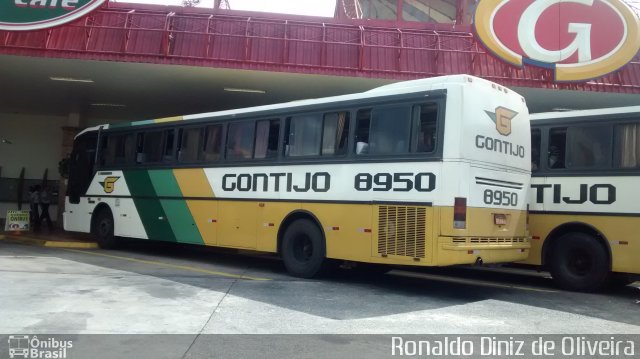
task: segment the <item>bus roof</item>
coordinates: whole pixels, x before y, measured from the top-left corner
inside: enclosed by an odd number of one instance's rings
[[[571,118],[578,117],[582,117],[599,116],[617,114],[635,113],[636,112],[640,113],[640,106],[629,106],[625,107],[605,108],[600,109],[582,110],[577,110],[557,112],[550,112],[530,114],[531,121],[551,119]]]
[[[364,99],[386,95],[395,95],[429,90],[435,88],[441,88],[451,84],[474,84],[482,86],[500,86],[490,81],[469,75],[452,75],[446,76],[404,81],[381,86],[365,92],[321,98],[300,100],[282,103],[258,106],[189,115],[147,120],[122,123],[113,125],[102,125],[103,129],[115,128],[185,120],[192,120],[230,116],[270,111],[344,101]],[[76,137],[86,132],[93,131],[97,131],[101,125],[87,128],[79,133]],[[504,88],[506,93],[515,93]]]
[[[452,75],[438,77],[404,81],[381,86],[365,92],[319,98],[299,100],[283,103],[227,110],[214,112],[189,115],[184,116],[184,120],[197,119],[208,117],[221,117],[229,115],[241,114],[291,108],[336,102],[363,99],[385,95],[395,95],[429,90],[437,86],[443,86],[451,84],[484,83],[484,86],[493,84],[492,82],[469,75]]]

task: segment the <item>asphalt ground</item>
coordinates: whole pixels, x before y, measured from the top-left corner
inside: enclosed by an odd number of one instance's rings
[[[51,248],[0,242],[0,333],[119,334],[330,334],[447,334],[571,334],[640,334],[640,283],[597,294],[574,293],[557,289],[545,273],[514,269],[441,268],[416,270],[401,268],[384,275],[366,275],[352,271],[342,271],[328,278],[308,280],[288,276],[280,260],[264,256],[231,253],[203,248],[159,243],[131,243],[121,250],[77,249]]]

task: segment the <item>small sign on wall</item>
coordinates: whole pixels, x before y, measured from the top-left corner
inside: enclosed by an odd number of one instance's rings
[[[8,210],[7,213],[5,227],[5,231],[29,231],[30,215],[30,211],[18,210]]]

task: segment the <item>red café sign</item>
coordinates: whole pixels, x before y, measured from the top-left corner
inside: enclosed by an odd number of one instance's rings
[[[640,51],[640,22],[637,15],[621,0],[481,0],[476,8],[474,24],[477,35],[481,41],[492,53],[510,64],[520,67],[525,64],[554,69],[555,81],[582,81],[603,76],[618,69],[628,63]]]

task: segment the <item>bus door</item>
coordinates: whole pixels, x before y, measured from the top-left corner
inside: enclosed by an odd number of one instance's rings
[[[86,193],[93,178],[97,143],[97,132],[92,132],[81,135],[75,139],[72,153],[69,160],[69,170],[70,176],[68,180],[67,194],[70,203],[77,204],[80,202],[80,197]]]

